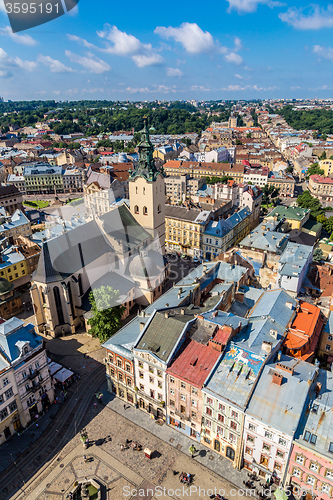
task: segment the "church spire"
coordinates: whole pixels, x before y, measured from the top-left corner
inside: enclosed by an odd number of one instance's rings
[[[146,115],[144,118],[144,127],[141,133],[141,141],[138,146],[139,152],[139,160],[138,165],[134,169],[129,171],[129,179],[134,179],[138,176],[143,177],[148,181],[155,181],[158,175],[161,174],[163,175],[163,170],[159,171],[155,165],[155,162],[153,156],[154,151],[154,147],[150,140],[149,131],[147,125],[148,121]]]

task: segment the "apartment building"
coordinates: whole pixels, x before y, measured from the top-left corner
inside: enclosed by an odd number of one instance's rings
[[[274,172],[270,172],[267,182],[268,185],[279,189],[279,196],[290,197],[294,197],[295,185],[296,181],[291,174],[282,171]]]
[[[246,411],[243,440],[244,444],[244,466],[257,474],[266,481],[272,480],[275,484],[285,486],[287,473],[288,463],[293,441],[299,422],[300,418],[304,411],[309,398],[309,389],[317,374],[317,368],[309,363],[279,354],[277,362],[269,362],[265,365]]]
[[[319,199],[319,200],[329,202],[333,201],[333,178],[316,175],[310,176],[308,187],[311,194]]]
[[[333,160],[331,159],[326,159],[324,160],[320,160],[318,163],[319,170],[320,169],[324,171],[324,176],[327,177],[331,175],[333,175]]]
[[[210,221],[205,229],[203,239],[203,255],[205,259],[212,260],[232,247],[235,246],[250,232],[252,224],[252,212],[246,207],[235,213],[226,219],[220,219],[217,221]]]
[[[12,214],[17,210],[23,210],[23,206],[22,202],[23,202],[22,192],[16,186],[12,185],[8,185],[4,186],[0,186],[0,206],[3,206],[6,211]]]
[[[2,444],[14,434],[22,428],[22,424],[21,420],[22,416],[22,410],[15,377],[14,370],[8,360],[0,353],[0,445]]]
[[[303,413],[294,437],[293,445],[288,466],[288,472],[286,484],[290,484],[293,495],[297,500],[319,498],[323,500],[331,500],[333,493],[333,414],[332,410],[333,404],[333,386],[331,373],[324,370],[318,370],[318,375],[310,390],[310,399],[306,409]],[[295,397],[290,404],[294,405]],[[313,365],[308,365],[309,369]]]
[[[166,200],[168,204],[174,205],[182,203],[187,200],[192,199],[197,193],[197,191],[201,189],[205,182],[203,178],[194,178],[189,175],[182,175],[178,176],[169,176],[165,178]]]
[[[142,334],[133,348],[135,378],[137,386],[137,400],[139,408],[145,409],[157,419],[166,420],[166,413],[165,404],[167,396],[166,391],[166,371],[177,351],[185,341],[188,332],[193,321],[195,312],[191,309],[187,309],[183,307],[153,312],[152,316],[143,330]]]
[[[269,169],[267,167],[257,168],[252,168],[246,167],[248,168],[245,168],[243,179],[244,183],[251,183],[256,186],[263,187],[267,184],[268,180],[269,173]]]
[[[189,161],[184,161],[174,160],[166,162],[163,166],[165,173],[170,176],[188,174],[192,177],[221,177],[228,176],[238,182],[243,182],[244,169],[244,165],[240,164],[222,163],[217,163],[213,162],[209,163]]]
[[[168,205],[165,206],[165,225],[166,235],[165,239],[166,251],[170,252],[175,251],[182,252],[188,255],[199,257],[202,257],[202,241],[205,228],[211,218],[211,211],[202,210],[193,208],[179,207]]]
[[[33,324],[24,325],[23,321],[14,317],[0,324],[0,358],[7,359],[13,369],[22,411],[19,419],[24,427],[39,413],[48,408],[53,401],[54,397],[54,391],[48,366],[46,351],[43,338],[35,333],[35,328]]]

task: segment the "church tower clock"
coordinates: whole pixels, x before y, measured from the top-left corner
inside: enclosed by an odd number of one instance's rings
[[[155,164],[153,157],[154,147],[150,140],[149,133],[147,126],[147,119],[145,116],[144,121],[144,128],[142,132],[142,139],[138,146],[139,152],[139,159],[137,167],[129,171],[129,189],[130,211],[140,225],[146,229],[156,241],[158,237],[162,255],[165,253],[165,186],[163,169],[158,170]]]

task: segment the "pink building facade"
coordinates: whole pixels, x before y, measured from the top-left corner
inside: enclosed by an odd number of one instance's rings
[[[289,482],[293,489],[294,496],[299,499],[303,495],[306,500],[311,500],[316,497],[322,500],[331,500],[333,496],[333,454],[331,460],[320,454],[318,454],[307,448],[295,443],[293,447],[289,463]]]

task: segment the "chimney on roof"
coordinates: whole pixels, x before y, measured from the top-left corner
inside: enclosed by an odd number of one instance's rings
[[[282,385],[282,381],[283,379],[282,375],[276,372],[273,373],[272,381],[274,384],[282,386],[280,385]]]
[[[140,331],[142,331],[145,326],[145,323],[144,322],[140,322]]]
[[[164,315],[167,320],[169,317],[169,311],[165,311]]]
[[[279,363],[276,364],[276,367],[287,372],[291,374],[293,374],[293,367],[290,367],[279,362]]]
[[[214,318],[218,316],[218,311],[214,311],[212,314],[212,315]]]
[[[293,309],[293,305],[292,302],[288,301],[286,303],[286,307],[292,310]]]
[[[272,349],[272,342],[264,341],[262,343],[262,350],[267,353],[271,353]]]
[[[185,309],[183,308],[181,308],[181,315],[185,315]]]

